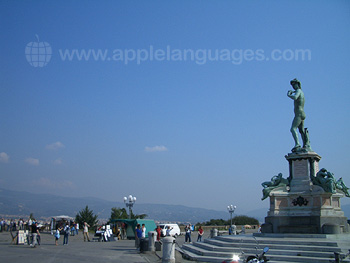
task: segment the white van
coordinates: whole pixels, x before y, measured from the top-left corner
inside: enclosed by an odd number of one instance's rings
[[[166,236],[166,232],[168,228],[172,229],[170,231],[170,235],[173,236],[177,237],[178,236],[181,234],[180,229],[178,225],[179,224],[159,224],[159,225],[161,229],[161,235],[162,237]]]

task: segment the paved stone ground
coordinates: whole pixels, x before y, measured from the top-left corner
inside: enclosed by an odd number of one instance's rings
[[[128,263],[161,262],[162,251],[141,253],[134,246],[135,240],[121,240],[113,242],[84,242],[82,232],[77,236],[70,236],[68,244],[63,246],[63,235],[58,242],[58,246],[55,245],[54,237],[48,233],[41,233],[41,245],[33,248],[27,245],[11,245],[11,236],[10,232],[0,232],[0,263],[76,263],[80,262],[89,263],[107,263],[111,262],[116,263]],[[182,258],[180,253],[176,251],[176,263],[192,262]],[[176,239],[180,246],[183,244],[184,238],[185,237],[181,236]]]

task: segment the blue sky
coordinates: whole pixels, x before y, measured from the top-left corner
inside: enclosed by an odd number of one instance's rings
[[[288,164],[284,157],[294,145],[289,129],[293,118],[293,102],[286,95],[291,88],[289,81],[296,77],[301,81],[306,100],[305,110],[307,115],[305,125],[309,129],[312,149],[322,157],[320,164],[350,185],[348,170],[349,157],[350,71],[350,2],[344,1],[0,1],[0,31],[3,37],[0,46],[0,120],[0,186],[9,189],[78,197],[91,196],[118,201],[130,194],[138,198],[138,203],[154,203],[175,204],[223,210],[231,203],[237,206],[237,213],[268,206],[268,200],[261,201],[261,184],[280,172],[288,177]],[[31,66],[25,55],[25,48],[39,42],[46,42],[51,48],[50,59],[44,67]],[[78,58],[74,52],[90,52],[106,53],[105,58],[84,57]],[[151,49],[159,55],[151,60]],[[185,58],[185,49],[193,53]],[[64,52],[71,54],[71,59],[63,56]],[[342,204],[350,204],[344,197]]]

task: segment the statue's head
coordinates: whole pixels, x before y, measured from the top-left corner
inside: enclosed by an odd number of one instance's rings
[[[299,80],[295,78],[296,79],[291,80],[290,83],[293,87],[295,89],[301,89],[301,84]]]

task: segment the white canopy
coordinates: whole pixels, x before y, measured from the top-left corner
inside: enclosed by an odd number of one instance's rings
[[[62,215],[53,217],[55,220],[62,220],[63,219],[68,221],[69,220],[73,221],[73,218],[66,215]]]

